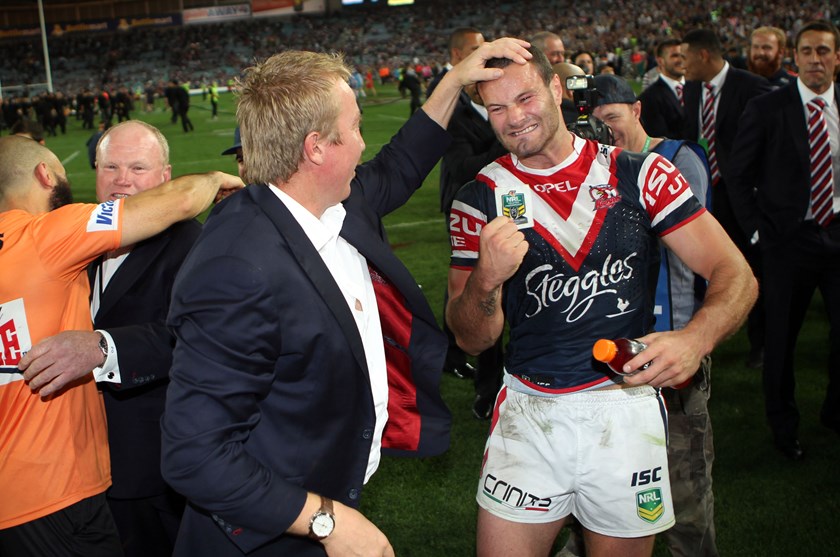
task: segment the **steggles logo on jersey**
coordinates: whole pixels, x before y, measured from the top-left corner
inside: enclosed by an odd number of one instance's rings
[[[527,296],[533,298],[537,305],[536,310],[525,314],[529,319],[556,302],[565,304],[559,311],[566,314],[566,322],[573,323],[586,315],[598,296],[616,295],[618,290],[615,286],[632,278],[634,270],[632,262],[637,256],[637,251],[622,259],[613,260],[611,255],[607,256],[600,271],[592,270],[582,276],[567,276],[554,270],[552,264],[545,264],[537,267],[527,274],[525,281]],[[620,310],[617,316],[625,313],[621,306],[627,307],[626,302],[618,298],[617,306]]]
[[[622,199],[615,187],[608,184],[604,184],[600,185],[589,186],[589,193],[592,200],[594,202],[595,210],[608,209],[616,205]]]
[[[636,493],[637,514],[643,520],[650,523],[654,523],[658,521],[664,513],[664,506],[660,488],[654,488]]]
[[[525,216],[526,210],[525,195],[512,190],[505,194],[502,195],[502,214],[507,217],[513,219],[514,223],[519,224],[527,223],[529,219]]]
[[[551,503],[551,498],[544,498],[531,494],[524,490],[497,478],[491,474],[488,474],[484,481],[482,493],[486,497],[494,501],[507,507],[529,511],[542,512],[547,512]]]

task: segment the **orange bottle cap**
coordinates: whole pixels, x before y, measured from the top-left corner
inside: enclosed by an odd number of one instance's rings
[[[594,345],[592,350],[594,358],[599,361],[606,363],[610,362],[614,357],[618,350],[616,343],[614,341],[607,339],[599,339]]]

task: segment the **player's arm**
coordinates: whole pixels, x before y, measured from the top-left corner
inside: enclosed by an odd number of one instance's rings
[[[656,387],[677,385],[692,376],[699,366],[700,359],[711,352],[716,345],[736,331],[744,322],[757,297],[757,282],[743,256],[713,216],[707,211],[697,218],[661,238],[665,245],[695,272],[708,280],[708,286],[703,305],[683,330],[650,334],[640,339],[649,345],[644,352],[626,364],[625,369],[637,369],[649,361],[651,365],[644,371],[624,380],[630,384],[649,384]]]
[[[529,45],[526,41],[512,38],[503,38],[483,45],[445,74],[427,101],[421,108],[425,112],[442,127],[446,128],[454,110],[460,93],[463,87],[477,82],[498,79],[503,75],[503,70],[497,68],[493,69],[488,69],[484,67],[486,61],[492,58],[508,58],[519,64],[525,64],[527,60],[531,58],[531,54],[526,50]]]
[[[473,271],[450,269],[448,280],[449,301],[446,308],[446,320],[460,347],[467,353],[478,354],[493,345],[502,333],[504,322],[504,316],[501,305],[502,284],[515,273],[528,250],[528,244],[523,234],[509,217],[497,217],[482,228],[480,236],[480,256]]]
[[[167,182],[159,186],[129,197],[124,200],[121,246],[130,245],[160,233],[176,222],[193,218],[208,208],[214,200],[218,200],[245,186],[240,178],[220,172],[210,172],[205,174],[186,175]]]

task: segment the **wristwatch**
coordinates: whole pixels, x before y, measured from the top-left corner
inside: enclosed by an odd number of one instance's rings
[[[109,352],[109,347],[108,342],[105,336],[101,333],[102,332],[98,333],[100,337],[99,342],[99,347],[102,352],[103,356],[103,362],[97,367],[101,367],[105,365]]]
[[[333,531],[335,527],[335,516],[333,512],[333,501],[321,495],[321,505],[318,511],[313,514],[310,520],[309,529],[309,537],[316,540],[322,540],[328,537]]]

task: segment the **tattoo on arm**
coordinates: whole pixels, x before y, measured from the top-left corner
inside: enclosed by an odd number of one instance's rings
[[[496,304],[498,296],[499,289],[497,288],[490,292],[487,297],[479,302],[479,306],[483,313],[488,317],[493,316],[496,310]]]

